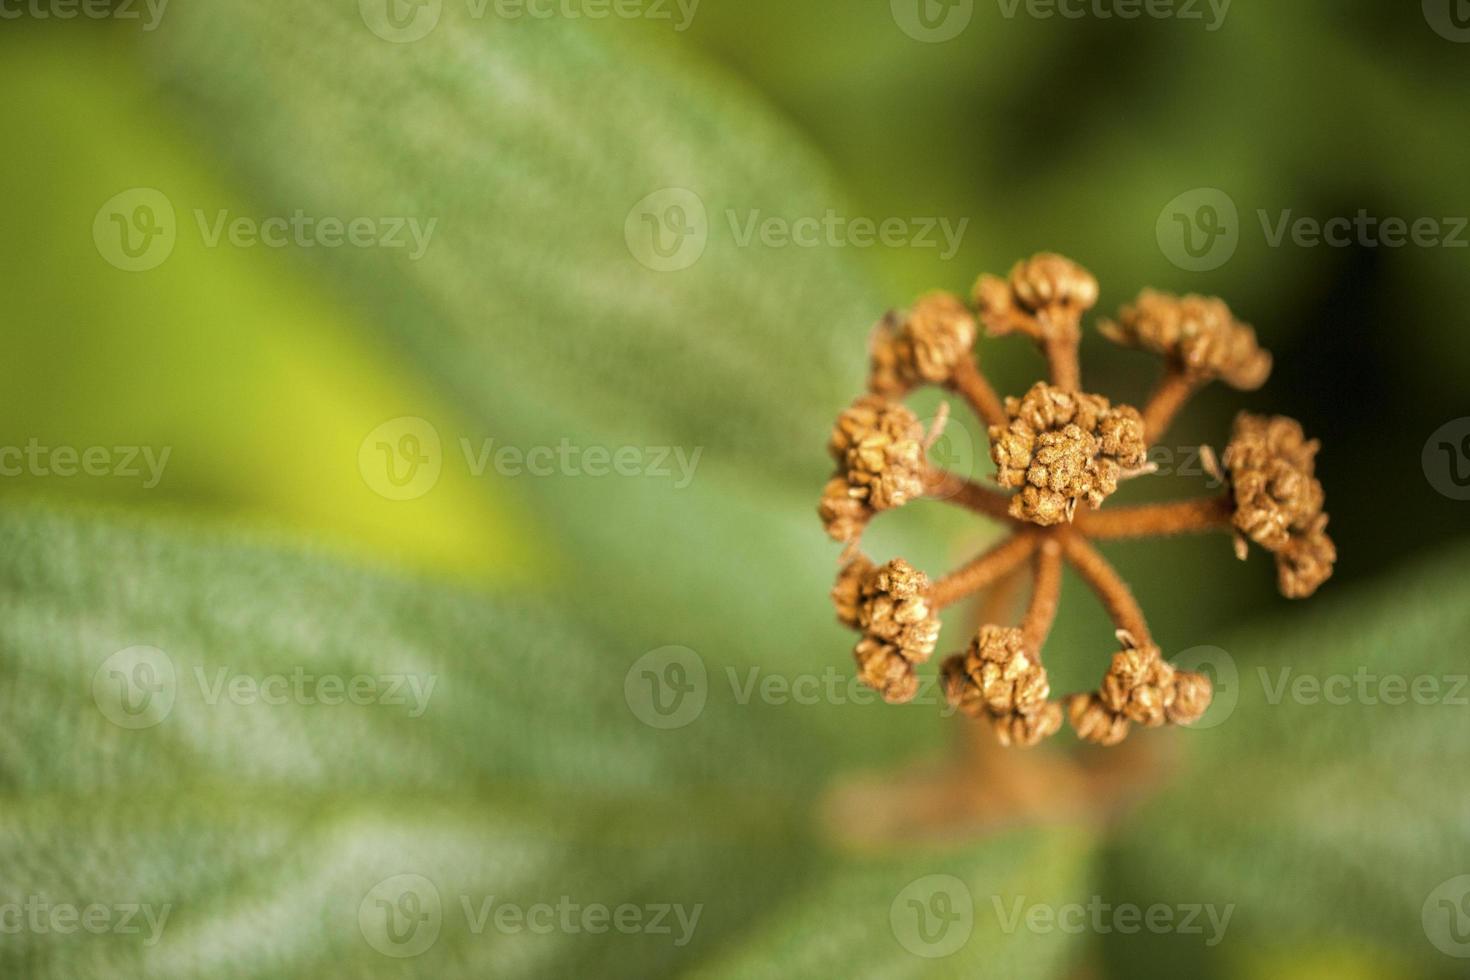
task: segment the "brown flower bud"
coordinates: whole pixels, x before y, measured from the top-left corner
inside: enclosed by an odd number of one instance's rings
[[[1044,253],[1017,264],[1006,279],[988,275],[981,277],[975,288],[975,300],[981,320],[992,337],[1018,331],[1040,340],[1056,330],[1074,331],[1081,314],[1095,305],[1098,297],[1098,283],[1091,273],[1070,260],[1056,254]]]
[[[1254,329],[1236,320],[1227,305],[1219,299],[1192,295],[1180,297],[1146,289],[1132,305],[1124,306],[1116,322],[1104,322],[1098,329],[1116,343],[1144,349],[1164,356],[1175,369],[1199,381],[1217,378],[1240,390],[1254,390],[1264,384],[1272,368],[1271,354],[1259,347]]]
[[[924,431],[916,416],[908,408],[879,396],[871,395],[861,398],[840,416],[831,435],[829,450],[838,463],[838,476],[847,483],[850,496],[864,504],[872,511],[881,511],[901,506],[924,493]],[[841,521],[843,513],[829,483],[829,492],[824,492],[824,506],[829,505],[840,530],[847,530]]]
[[[998,467],[997,479],[1002,485],[1023,488],[1012,500],[1009,513],[1018,518],[1047,527],[1068,520],[1080,500],[1097,509],[1116,490],[1123,471],[1139,468],[1148,455],[1143,423],[1136,410],[1128,406],[1113,407],[1101,396],[1069,392],[1040,382],[1021,399],[1007,399],[1006,408],[1012,420],[1008,426],[990,428],[991,454]]]
[[[840,620],[864,633],[854,651],[862,681],[880,691],[890,701],[907,701],[918,686],[912,667],[928,660],[937,644],[941,623],[926,595],[929,585],[927,577],[900,558],[877,567],[860,556],[843,569],[832,595]],[[895,657],[908,666],[902,667],[894,661]]]
[[[1199,721],[1211,704],[1213,693],[1212,683],[1208,677],[1198,673],[1176,670],[1174,675],[1173,698],[1167,709],[1167,718],[1170,723],[1178,725],[1189,725]]]
[[[1335,547],[1325,532],[1327,517],[1322,511],[1325,498],[1322,486],[1315,476],[1315,457],[1319,449],[1318,441],[1306,439],[1299,423],[1287,417],[1264,417],[1243,413],[1238,416],[1223,461],[1229,473],[1235,511],[1232,520],[1237,531],[1277,555],[1280,592],[1293,599],[1310,595],[1330,576],[1336,557]]]
[[[1048,702],[1031,714],[1009,714],[993,717],[992,724],[998,740],[1002,746],[1032,747],[1059,731],[1063,720],[1062,705]]]
[[[1335,544],[1325,532],[1328,516],[1324,514],[1319,516],[1313,527],[1304,532],[1293,534],[1286,544],[1276,554],[1279,590],[1286,598],[1308,598],[1331,576],[1337,555]]]
[[[854,650],[854,658],[857,663],[859,679],[866,685],[878,691],[886,702],[894,704],[905,703],[913,699],[918,689],[918,678],[912,662],[905,658],[898,648],[868,635],[859,641]]]
[[[848,627],[855,629],[859,628],[859,607],[863,600],[864,584],[875,571],[875,565],[864,556],[858,555],[842,567],[831,593],[839,622]]]
[[[1098,693],[1099,700],[1109,710],[1145,727],[1158,727],[1166,722],[1168,709],[1174,698],[1174,670],[1164,661],[1157,647],[1147,646],[1140,648],[1129,648],[1116,653]]]
[[[874,512],[865,502],[864,492],[851,486],[843,476],[835,476],[827,483],[818,506],[818,513],[829,536],[838,541],[846,543],[854,541],[860,536]]]
[[[1080,739],[1104,746],[1114,746],[1120,743],[1127,737],[1130,727],[1128,719],[1122,715],[1112,711],[1094,694],[1078,694],[1067,699],[1068,719]]]
[[[879,325],[872,339],[870,389],[876,393],[895,398],[922,384],[943,384],[951,378],[955,367],[962,359],[971,356],[977,331],[975,318],[959,299],[951,294],[936,291],[920,298],[906,316],[891,312]]]
[[[1061,721],[1061,706],[1048,702],[1050,690],[1046,671],[1036,659],[1025,651],[1022,630],[986,624],[973,638],[966,653],[947,658],[941,669],[946,697],[952,705],[972,717],[990,719],[1002,745],[1034,745],[1058,731]]]

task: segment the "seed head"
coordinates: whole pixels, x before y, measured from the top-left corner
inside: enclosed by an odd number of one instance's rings
[[[1218,378],[1238,390],[1255,390],[1264,384],[1272,368],[1272,356],[1258,345],[1254,328],[1235,319],[1228,306],[1220,299],[1193,295],[1181,297],[1146,289],[1134,303],[1123,308],[1117,321],[1103,322],[1098,329],[1108,338],[1120,344],[1141,348],[1163,356],[1173,368],[1200,382]]]
[[[829,442],[829,452],[837,463],[837,472],[824,489],[818,510],[829,535],[842,542],[854,541],[874,513],[898,507],[924,494],[924,431],[916,416],[901,404],[876,395],[862,397],[838,418]]]
[[[1068,521],[1080,500],[1097,509],[1115,490],[1124,471],[1137,469],[1146,461],[1147,451],[1142,421],[1137,411],[1129,406],[1112,407],[1105,397],[1068,392],[1039,381],[1022,399],[1007,399],[1006,408],[1011,424],[991,427],[992,458],[997,464],[997,479],[1002,485],[1022,489],[1010,502],[1011,516],[1046,527]]]
[[[871,370],[869,386],[874,393],[896,398],[923,384],[943,384],[949,381],[957,364],[971,356],[977,330],[975,317],[956,296],[936,291],[922,297],[907,314],[890,313],[879,323],[871,342]]]
[[[1232,438],[1222,458],[1229,475],[1235,509],[1232,522],[1238,532],[1276,555],[1280,590],[1289,598],[1309,597],[1330,575],[1336,558],[1335,547],[1325,531],[1324,490],[1315,476],[1315,458],[1321,445],[1315,440],[1307,440],[1299,423],[1287,417],[1265,417],[1242,413],[1236,418]]]

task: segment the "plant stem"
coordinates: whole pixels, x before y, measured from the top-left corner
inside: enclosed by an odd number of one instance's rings
[[[1068,560],[1098,597],[1107,610],[1115,626],[1130,633],[1138,645],[1152,645],[1151,633],[1141,609],[1127,585],[1103,556],[1078,533],[1067,532],[1062,535],[1063,546]]]
[[[1028,608],[1021,625],[1027,651],[1039,662],[1041,650],[1051,631],[1058,609],[1061,588],[1062,550],[1054,535],[1048,535],[1039,545],[1033,557],[1033,590]]]
[[[960,360],[953,371],[950,386],[953,391],[962,396],[982,420],[989,426],[997,425],[1004,426],[1009,420],[1002,401],[988,380],[969,356]]]
[[[1010,536],[988,551],[933,584],[929,594],[930,601],[939,610],[992,585],[1031,556],[1037,545],[1037,536],[1029,533],[1018,533]]]
[[[1053,385],[1065,391],[1073,392],[1079,390],[1081,385],[1079,351],[1080,339],[1075,328],[1070,331],[1061,331],[1048,337],[1043,346],[1048,362],[1050,376]]]
[[[1145,427],[1146,439],[1149,445],[1153,445],[1165,435],[1175,417],[1196,390],[1199,384],[1178,370],[1171,367],[1163,377],[1151,396],[1142,413]]]
[[[1078,513],[1072,526],[1077,533],[1094,540],[1121,539],[1172,535],[1230,529],[1233,510],[1233,499],[1228,495],[1166,503],[1107,509],[1095,512]]]
[[[930,467],[925,479],[926,495],[934,499],[948,501],[985,516],[1008,523],[1016,523],[1009,513],[1009,496],[976,483],[965,478],[936,467]]]

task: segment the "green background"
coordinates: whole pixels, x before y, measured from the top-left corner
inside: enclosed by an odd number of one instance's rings
[[[1271,247],[1257,216],[1470,216],[1469,47],[1438,34],[1435,4],[1233,4],[1217,31],[1189,19],[1041,18],[977,0],[967,29],[943,44],[913,40],[886,3],[702,0],[687,31],[660,20],[476,17],[452,0],[424,39],[398,45],[373,34],[356,3],[227,2],[167,7],[155,31],[123,16],[0,20],[0,192],[8,383],[0,389],[0,445],[168,447],[162,481],[31,473],[0,478],[0,907],[40,894],[53,903],[171,904],[162,940],[24,930],[0,934],[0,974],[29,977],[532,976],[1461,976],[1465,967],[1432,944],[1420,914],[1440,883],[1470,872],[1469,706],[1270,702],[1258,672],[1451,678],[1465,673],[1468,504],[1438,492],[1420,457],[1431,432],[1465,413],[1470,248]],[[848,645],[825,600],[836,558],[814,515],[830,420],[862,385],[864,337],[881,312],[935,286],[956,290],[1041,248],[1066,252],[1097,272],[1108,312],[1146,285],[1224,295],[1277,355],[1275,375],[1260,393],[1204,392],[1169,438],[1179,448],[1222,442],[1238,407],[1295,415],[1325,444],[1319,464],[1341,558],[1336,577],[1308,603],[1280,600],[1265,556],[1238,565],[1218,538],[1110,548],[1171,654],[1206,645],[1227,650],[1241,678],[1234,713],[1209,730],[1147,734],[1178,755],[1162,787],[1121,820],[1081,819],[855,847],[821,818],[828,793],[858,772],[894,773],[945,757],[959,723],[924,705],[742,703],[731,677],[848,676]],[[165,650],[179,673],[435,674],[438,689],[421,718],[387,706],[208,704],[184,683],[169,717],[141,731],[110,724],[93,697],[94,676],[112,652],[141,644]],[[456,899],[703,905],[694,938],[468,930]],[[439,219],[423,259],[389,249],[210,246],[194,214],[265,217],[306,214]],[[947,262],[933,249],[741,245],[723,215],[822,216],[967,220],[962,248]],[[694,479],[473,474],[459,439],[515,446],[699,447]],[[1235,905],[1226,936],[1003,930],[992,908],[1025,902]],[[709,246],[690,269],[660,273],[637,262],[623,236],[634,203],[666,186],[697,192],[710,216]],[[377,881],[407,872],[428,877],[445,900],[443,932],[419,957],[386,957],[366,940],[358,909]],[[708,671],[708,704],[689,726],[665,732],[641,723],[623,685],[638,658],[670,644],[694,650]],[[922,958],[899,943],[889,913],[906,886],[933,874],[958,877],[975,899],[974,934],[950,957]],[[1207,273],[1180,270],[1155,235],[1165,205],[1197,187],[1223,190],[1240,209],[1240,249]],[[360,445],[383,421],[424,418],[443,438],[443,476],[421,498],[386,500],[359,464]],[[158,190],[178,215],[173,254],[143,273],[112,266],[91,232],[109,198],[138,187]],[[870,548],[936,571],[986,544],[993,531],[936,507],[909,510],[875,527]],[[1111,644],[1106,619],[1070,581],[1048,661],[1063,690],[1094,684]],[[1158,367],[1093,335],[1083,345],[1088,387],[1123,401],[1143,398]],[[984,342],[981,362],[1003,392],[1021,392],[1040,362],[1020,342]],[[1189,497],[1203,480],[1174,472],[1128,494]],[[951,440],[984,473],[984,438],[972,422]]]

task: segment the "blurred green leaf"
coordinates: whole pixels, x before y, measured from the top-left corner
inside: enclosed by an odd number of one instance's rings
[[[1227,975],[1220,958],[1247,963],[1246,949],[1277,945],[1352,950],[1402,965],[1399,972],[1421,976],[1454,976],[1453,961],[1434,948],[1421,925],[1421,909],[1439,884],[1470,871],[1470,807],[1460,775],[1470,768],[1470,690],[1463,650],[1470,627],[1470,610],[1461,599],[1470,557],[1462,547],[1355,595],[1324,595],[1311,605],[1294,607],[1290,618],[1242,631],[1207,661],[1226,682],[1205,723],[1217,726],[1186,734],[1192,748],[1185,770],[1167,792],[1150,802],[1122,836],[1109,865],[1126,895],[1237,905],[1229,939],[1206,964],[1184,960],[1191,975]]]

